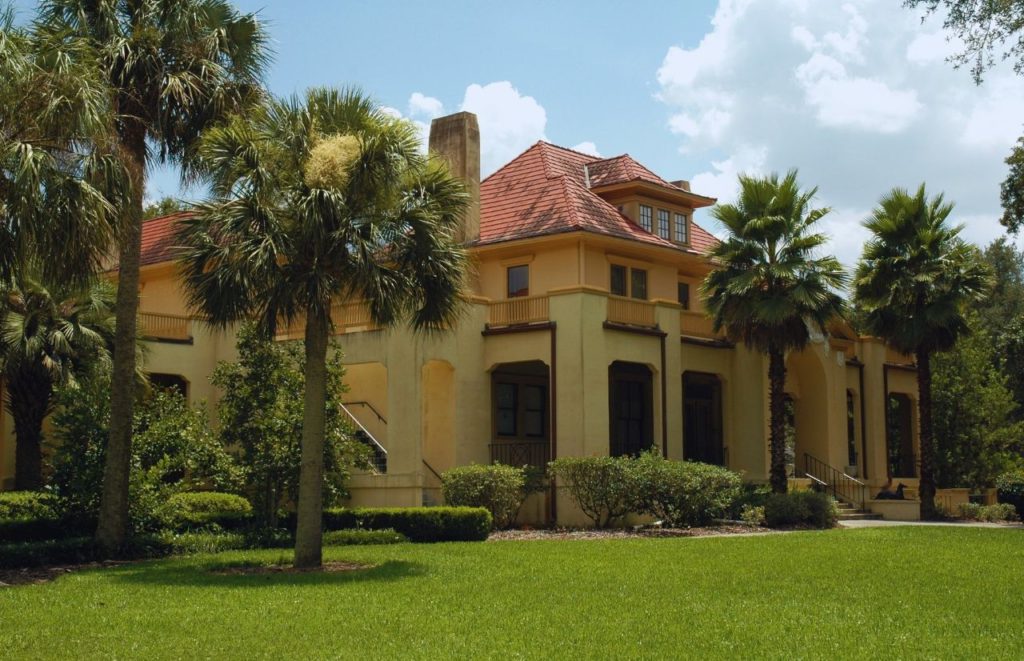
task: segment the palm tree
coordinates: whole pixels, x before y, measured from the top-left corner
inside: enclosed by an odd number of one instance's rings
[[[73,39],[45,40],[15,25],[12,11],[0,12],[0,283],[10,284],[25,276],[25,265],[30,263],[47,282],[72,281],[81,284],[102,267],[116,223],[115,205],[123,193],[122,171],[108,144],[112,123],[107,110],[109,97],[105,83],[87,62],[82,62],[83,43]]]
[[[765,177],[739,176],[740,190],[737,203],[717,205],[711,212],[729,234],[710,253],[716,267],[702,283],[702,292],[716,331],[723,330],[729,338],[768,355],[770,391],[770,481],[773,492],[785,494],[788,484],[785,466],[785,355],[787,351],[805,349],[814,333],[824,333],[828,321],[844,312],[844,302],[837,292],[845,285],[846,275],[835,257],[817,255],[828,237],[814,230],[816,223],[830,211],[826,208],[810,208],[817,189],[802,191],[798,185],[796,170],[791,170],[782,180],[775,174]]]
[[[123,226],[118,254],[119,264],[111,396],[111,421],[96,539],[99,545],[110,552],[123,544],[128,528],[128,485],[136,366],[135,355],[142,217],[147,171],[155,158],[171,162],[186,160],[197,135],[256,94],[268,54],[265,33],[255,15],[238,13],[226,0],[48,0],[43,3],[34,30],[49,42],[73,39],[86,44],[80,60],[91,62],[109,89],[109,110],[115,119],[111,141],[126,170],[130,183],[128,201],[119,208]]]
[[[920,479],[921,515],[925,519],[936,518],[931,383],[931,357],[934,352],[948,350],[970,330],[964,315],[965,304],[983,295],[989,283],[989,273],[976,251],[959,237],[962,226],[951,226],[946,223],[954,204],[945,203],[941,193],[929,199],[923,183],[914,194],[897,187],[883,197],[865,225],[873,235],[865,247],[855,275],[855,297],[863,312],[865,331],[882,338],[899,351],[916,356],[919,395]]]
[[[0,293],[0,358],[5,386],[5,405],[13,420],[16,443],[15,489],[35,490],[42,486],[42,422],[52,411],[54,389],[75,385],[78,376],[92,366],[110,360],[109,346],[114,333],[113,288],[104,281],[83,287],[48,286],[29,278],[21,286],[8,288]]]
[[[181,267],[191,306],[219,327],[253,317],[264,334],[272,336],[279,322],[305,324],[305,387],[295,566],[314,567],[321,565],[321,543],[326,361],[332,304],[339,300],[364,300],[375,323],[389,327],[407,319],[414,329],[437,330],[454,321],[461,299],[467,257],[454,236],[468,199],[463,187],[438,160],[422,156],[414,126],[389,116],[358,90],[311,89],[305,97],[271,102],[264,109],[207,134],[199,145],[200,164],[213,193],[180,228]]]

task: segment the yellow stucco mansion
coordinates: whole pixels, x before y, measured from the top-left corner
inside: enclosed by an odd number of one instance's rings
[[[654,446],[673,459],[692,459],[724,465],[755,481],[767,480],[768,446],[767,366],[764,358],[715,334],[698,295],[699,283],[712,266],[706,254],[716,239],[693,221],[694,212],[716,201],[691,191],[688,182],[664,180],[627,155],[601,159],[540,141],[481,182],[479,133],[475,115],[460,113],[433,121],[429,148],[447,157],[456,173],[464,178],[474,199],[462,230],[475,262],[468,309],[450,333],[435,337],[417,337],[402,329],[375,329],[359,302],[339,302],[334,319],[347,366],[346,406],[366,436],[381,449],[379,470],[353,476],[351,488],[353,504],[406,506],[440,501],[440,473],[456,465],[496,462],[542,466],[553,457],[632,453]],[[795,430],[794,473],[827,482],[826,467],[867,484],[872,493],[891,476],[912,486],[916,483],[916,386],[912,364],[877,340],[858,336],[839,322],[807,349],[787,356],[787,387]],[[208,378],[217,362],[234,358],[234,336],[214,332],[189,317],[171,258],[175,215],[145,223],[140,320],[149,344],[146,367],[156,382],[182,385],[192,403],[217,399]],[[532,499],[524,515],[536,521],[583,522],[565,494]],[[15,464],[11,426],[5,415],[0,443],[0,479],[9,487]]]

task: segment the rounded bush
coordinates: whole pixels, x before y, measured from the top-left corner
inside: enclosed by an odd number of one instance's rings
[[[838,522],[838,507],[834,500],[826,494],[813,491],[795,491],[783,494],[772,494],[767,500],[764,507],[765,522],[768,527],[807,526],[824,529],[834,527]]]
[[[513,526],[521,505],[525,499],[527,478],[525,469],[498,464],[492,465],[474,465],[452,468],[442,474],[442,492],[447,505],[457,507],[481,507],[487,509],[491,514],[495,528],[508,528]]]
[[[1005,473],[996,480],[997,495],[1000,503],[1005,503],[1015,507],[1018,517],[1024,519],[1024,470],[1017,470]]]
[[[723,467],[698,462],[665,460],[660,454],[649,452],[635,460],[635,476],[636,500],[634,509],[638,512],[649,514],[659,519],[666,525],[672,527],[704,526],[726,515],[741,492],[741,479],[739,475]]]
[[[53,519],[58,519],[57,506],[57,499],[51,493],[36,491],[12,491],[10,492],[0,492],[0,520]]]
[[[158,516],[167,528],[175,530],[186,530],[214,526],[226,529],[242,527],[250,522],[253,510],[249,501],[239,495],[217,492],[183,492],[171,496],[158,510]]]
[[[633,510],[636,496],[636,479],[635,460],[629,457],[607,457],[563,457],[549,463],[549,472],[553,478],[560,479],[572,497],[586,516],[591,519],[596,527],[604,528]]]

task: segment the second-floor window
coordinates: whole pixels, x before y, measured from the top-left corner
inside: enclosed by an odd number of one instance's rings
[[[690,310],[690,284],[683,282],[678,282],[678,301],[684,310]]]
[[[507,298],[525,297],[529,295],[529,269],[528,265],[512,266],[507,268]]]
[[[667,239],[671,237],[669,233],[669,209],[657,209],[657,235],[663,238]]]
[[[678,243],[687,243],[687,219],[686,215],[679,213],[674,214],[675,228],[675,232],[674,241]]]
[[[629,297],[647,300],[647,271],[643,269],[631,268],[617,264],[612,264],[610,272],[610,293],[617,296]]]
[[[640,225],[646,232],[652,232],[653,226],[653,208],[646,205],[640,205]]]

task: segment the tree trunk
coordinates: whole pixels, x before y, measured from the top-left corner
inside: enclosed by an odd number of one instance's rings
[[[919,396],[920,456],[920,471],[919,494],[921,502],[920,507],[921,520],[934,520],[939,518],[935,505],[934,456],[931,383],[932,378],[929,351],[920,348],[916,353]]]
[[[15,441],[15,490],[38,490],[43,486],[42,467],[42,426],[50,407],[52,392],[52,385],[49,377],[44,373],[29,369],[21,369],[7,376],[7,406],[13,420]]]
[[[786,493],[788,488],[788,477],[786,473],[785,456],[785,358],[784,351],[775,345],[769,348],[770,421],[770,454],[771,458],[770,473],[770,482],[773,493]]]
[[[327,322],[311,314],[307,317],[305,333],[305,383],[301,457],[294,566],[298,568],[313,568],[322,566],[322,525],[324,450],[326,398],[328,326]]]
[[[141,252],[141,224],[145,183],[146,149],[144,128],[133,122],[121,137],[123,161],[128,170],[131,185],[130,200],[122,214],[123,223],[119,256],[118,284],[115,313],[116,317],[111,385],[110,429],[106,453],[96,541],[104,553],[113,553],[123,546],[129,528],[129,477],[136,378],[136,345],[140,256]]]

